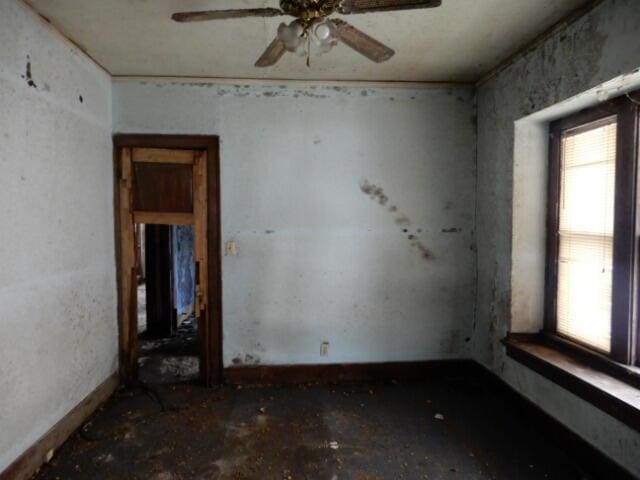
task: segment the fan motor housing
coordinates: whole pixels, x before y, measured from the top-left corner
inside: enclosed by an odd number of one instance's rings
[[[303,24],[308,25],[331,14],[340,6],[341,0],[280,0],[280,8],[286,13],[299,19]]]

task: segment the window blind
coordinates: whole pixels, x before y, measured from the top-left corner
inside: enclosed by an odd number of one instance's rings
[[[617,124],[615,116],[564,134],[561,143],[561,158],[559,212],[559,243],[558,266],[557,318],[557,331],[609,354],[611,348],[612,278],[616,143]]]

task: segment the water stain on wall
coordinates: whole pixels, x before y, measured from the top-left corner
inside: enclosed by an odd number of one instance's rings
[[[409,218],[403,215],[396,217],[394,221],[397,225],[402,226],[407,226],[411,225],[411,222]]]
[[[232,361],[233,365],[237,366],[246,365],[258,365],[262,362],[259,356],[255,356],[248,354],[246,354],[243,359],[241,355],[233,358]]]
[[[360,186],[362,192],[368,195],[372,200],[377,200],[379,204],[383,206],[387,204],[388,198],[384,193],[383,189],[375,184],[370,184],[366,179]]]
[[[381,206],[385,207],[389,203],[389,198],[385,193],[382,187],[374,184],[370,183],[366,179],[360,183],[360,190],[372,200],[376,201]],[[416,249],[424,259],[432,259],[433,256],[429,249],[420,241],[416,234],[422,232],[422,229],[418,229],[415,233],[410,233],[408,228],[402,228],[403,234],[406,234],[412,248]],[[407,227],[411,226],[411,221],[407,216],[400,212],[396,205],[390,205],[387,209],[388,212],[394,214],[394,223],[399,226],[403,227]]]
[[[32,75],[31,66],[30,56],[28,54],[27,57],[26,70],[24,75],[21,75],[21,78],[25,79],[29,87],[36,88],[37,90],[37,86],[33,79]]]

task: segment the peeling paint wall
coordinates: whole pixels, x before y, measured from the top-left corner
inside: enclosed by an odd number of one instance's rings
[[[222,242],[228,244],[223,256],[224,365],[400,361],[468,357],[475,291],[475,109],[473,88],[386,89],[301,86],[286,84],[278,86],[227,85],[192,82],[114,80],[114,133],[214,134],[221,138]],[[322,342],[329,342],[328,356],[320,356]]]
[[[520,200],[513,197],[513,184],[524,179],[513,179],[515,122],[528,115],[565,100],[622,74],[632,71],[640,66],[640,17],[637,0],[607,0],[588,14],[553,36],[495,77],[480,86],[478,93],[478,205],[477,218],[478,264],[477,315],[473,338],[475,358],[496,372],[519,391],[619,463],[640,477],[640,434],[505,356],[501,341],[513,320],[511,307],[512,237],[512,205]]]
[[[111,130],[111,86],[109,77],[15,0],[0,1],[0,198],[2,226],[0,230],[0,395],[0,472],[117,369],[117,338]]]

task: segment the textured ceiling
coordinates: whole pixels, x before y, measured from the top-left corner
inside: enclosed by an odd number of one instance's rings
[[[310,68],[306,67],[304,59],[288,53],[275,67],[260,69],[252,65],[273,38],[281,20],[290,21],[291,17],[251,18],[180,24],[169,19],[172,13],[179,11],[233,8],[278,7],[278,0],[29,0],[31,5],[114,75],[289,79],[330,80],[467,82],[476,80],[574,9],[585,4],[588,0],[444,0],[441,7],[433,9],[354,15],[341,17],[395,49],[396,55],[386,63],[374,64],[342,44],[323,56],[312,56]]]

